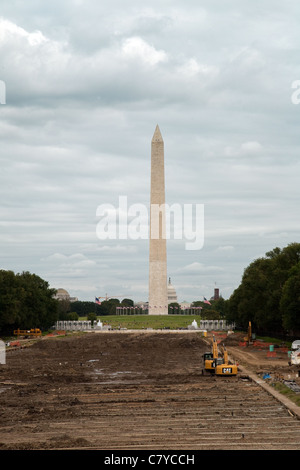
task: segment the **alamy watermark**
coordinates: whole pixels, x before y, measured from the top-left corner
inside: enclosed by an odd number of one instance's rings
[[[0,104],[6,104],[6,85],[4,81],[0,80]]]
[[[300,102],[300,80],[295,80],[292,84],[291,88],[295,89],[291,96],[291,100],[293,104],[299,104]]]
[[[119,205],[117,208],[111,204],[103,204],[99,205],[96,211],[96,216],[100,218],[96,228],[97,237],[101,240],[129,239],[133,240],[142,239],[163,239],[186,240],[185,246],[186,250],[199,250],[203,247],[204,241],[204,204],[175,204],[171,205],[165,204],[150,204],[150,210],[143,204],[138,203],[128,206],[127,196],[119,196]],[[161,222],[165,219],[165,223]]]
[[[0,364],[6,364],[6,347],[5,343],[1,340],[0,341]]]

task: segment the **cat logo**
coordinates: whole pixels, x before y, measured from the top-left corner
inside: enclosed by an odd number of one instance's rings
[[[227,368],[222,368],[222,373],[225,374],[232,374],[232,368],[230,367],[225,367]]]

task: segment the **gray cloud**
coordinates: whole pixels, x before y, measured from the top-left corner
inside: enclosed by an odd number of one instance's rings
[[[238,285],[244,269],[251,261],[274,247],[297,241],[299,226],[297,214],[299,203],[298,177],[299,171],[298,142],[299,107],[291,103],[292,82],[300,78],[298,26],[296,20],[300,8],[297,2],[253,2],[241,5],[238,1],[188,2],[151,2],[145,7],[136,1],[122,2],[69,1],[37,6],[35,2],[4,2],[0,22],[1,79],[6,83],[6,105],[0,105],[1,168],[0,181],[0,256],[2,269],[35,271],[56,287],[63,287],[83,299],[93,299],[95,295],[123,294],[138,300],[147,300],[148,244],[146,240],[98,240],[96,234],[98,204],[109,203],[117,206],[119,195],[126,195],[130,204],[138,203],[149,204],[150,172],[150,143],[155,126],[159,123],[165,142],[166,190],[168,203],[200,203],[205,205],[205,246],[197,252],[185,250],[185,240],[168,241],[168,270],[181,301],[211,296],[215,282],[226,299]]]

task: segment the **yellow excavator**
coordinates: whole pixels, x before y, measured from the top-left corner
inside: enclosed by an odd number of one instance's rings
[[[236,376],[238,372],[238,367],[236,364],[232,364],[229,360],[228,353],[224,345],[223,346],[223,363],[216,366],[216,370],[215,373],[216,375],[227,376]]]
[[[217,342],[213,335],[212,352],[207,352],[203,354],[203,369],[202,371],[203,375],[207,374],[213,374],[219,376],[235,376],[238,372],[238,368],[236,364],[231,364],[228,357],[228,352],[223,344],[223,357],[219,357],[219,354]]]
[[[203,354],[203,373],[207,372],[208,373],[215,373],[216,365],[223,362],[223,359],[218,357],[219,356],[217,342],[214,336],[213,337],[212,348],[212,352],[207,352]]]
[[[248,345],[251,345],[253,343],[252,338],[252,325],[250,320],[249,323],[247,332],[247,336],[245,338],[244,336],[244,341],[246,341]]]

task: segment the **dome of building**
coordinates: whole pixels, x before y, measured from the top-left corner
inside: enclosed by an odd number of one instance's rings
[[[60,294],[65,295],[69,295],[68,291],[62,288],[58,288],[60,289],[57,289],[57,293]]]
[[[173,303],[177,303],[177,295],[175,289],[171,283],[171,279],[169,277],[169,282],[167,288],[168,300],[168,304]]]
[[[62,288],[58,288],[56,293],[54,297],[55,298],[59,300],[69,300],[70,298],[69,292]]]

